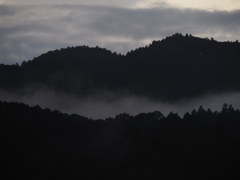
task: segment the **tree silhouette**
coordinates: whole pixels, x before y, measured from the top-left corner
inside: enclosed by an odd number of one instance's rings
[[[3,179],[14,178],[19,177],[27,179],[33,178],[42,179],[50,177],[60,179],[75,179],[80,177],[84,179],[90,179],[103,178],[107,179],[154,178],[170,179],[175,178],[194,179],[192,178],[205,179],[210,178],[214,179],[224,177],[232,179],[239,177],[239,173],[237,165],[240,147],[239,143],[240,137],[240,111],[235,109],[230,105],[224,104],[221,112],[212,112],[209,108],[206,112],[201,105],[198,111],[194,110],[190,113],[186,113],[183,118],[179,117],[176,113],[170,112],[165,118],[160,111],[146,113],[141,113],[135,116],[124,113],[118,115],[114,118],[108,118],[105,120],[91,120],[75,114],[70,115],[48,109],[43,109],[39,106],[31,107],[22,103],[12,103],[0,101],[0,130],[2,150],[1,159],[4,164]]]
[[[27,61],[23,61],[20,67],[13,65],[0,65],[0,88],[15,93],[29,86],[34,86],[39,88],[42,86],[58,91],[81,97],[86,97],[102,90],[116,92],[127,91],[131,94],[145,96],[154,99],[159,99],[169,101],[185,98],[190,98],[210,92],[214,92],[235,91],[240,89],[239,74],[240,43],[218,42],[213,39],[201,38],[195,37],[190,34],[183,36],[180,32],[159,41],[154,40],[149,46],[138,48],[127,53],[127,55],[121,55],[112,52],[104,48],[83,46],[63,48],[59,50],[50,51],[37,57],[32,60]]]

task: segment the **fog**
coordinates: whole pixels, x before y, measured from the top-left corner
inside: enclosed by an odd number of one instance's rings
[[[69,95],[65,93],[58,93],[53,91],[46,88],[42,88],[42,89],[29,93],[29,95],[19,95],[0,90],[0,100],[5,101],[18,102],[22,102],[32,106],[38,105],[43,108],[48,108],[52,110],[58,110],[62,112],[62,113],[77,114],[90,118],[95,119],[101,118],[114,117],[118,114],[123,113],[127,113],[131,115],[135,115],[144,112],[152,112],[156,110],[162,112],[166,117],[171,111],[177,113],[182,117],[186,112],[190,112],[194,109],[198,109],[201,104],[206,111],[209,107],[213,111],[220,111],[224,103],[232,104],[235,109],[240,109],[240,92],[229,92],[218,94],[208,94],[194,98],[190,99],[184,99],[180,100],[170,103],[152,100],[146,97],[140,97],[132,95],[122,95],[115,93],[111,93],[107,92],[95,94],[86,98],[80,98]]]

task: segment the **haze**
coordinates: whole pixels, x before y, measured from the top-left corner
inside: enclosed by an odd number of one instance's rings
[[[5,91],[0,90],[0,100],[4,101],[23,102],[27,104],[32,106],[39,105],[43,108],[49,108],[52,110],[58,110],[64,113],[74,114],[78,114],[87,117],[95,119],[101,118],[114,117],[119,114],[124,112],[132,115],[136,115],[143,112],[145,113],[152,112],[157,110],[161,112],[166,116],[172,111],[182,116],[187,112],[191,113],[193,109],[199,110],[198,109],[201,104],[206,111],[209,107],[213,111],[220,111],[224,103],[232,104],[235,109],[240,109],[240,92],[232,92],[217,94],[208,94],[191,99],[184,99],[170,103],[158,101],[155,101],[145,97],[140,97],[129,95],[125,95],[107,92],[104,92],[93,95],[86,98],[82,99],[63,93],[57,93],[51,90],[44,88],[25,96],[19,96],[15,94],[11,94]]]

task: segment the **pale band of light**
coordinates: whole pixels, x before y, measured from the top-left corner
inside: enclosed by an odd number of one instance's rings
[[[99,4],[97,5],[118,6],[128,8],[146,8],[167,7],[189,8],[197,9],[201,9],[213,11],[216,10],[230,11],[235,10],[239,10],[240,8],[240,0],[210,0],[212,1],[206,0],[153,0],[120,0],[122,1],[116,0],[93,0],[89,1],[81,0],[70,0],[66,2],[65,0],[44,0],[40,1],[24,0],[0,0],[0,4],[14,4],[23,5],[44,4],[85,4],[94,5]]]

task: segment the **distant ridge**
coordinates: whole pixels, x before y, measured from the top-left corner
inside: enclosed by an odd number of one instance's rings
[[[97,47],[93,48],[86,46],[70,47],[63,49],[51,51],[41,55],[28,62],[23,61],[21,66],[15,65],[0,65],[0,89],[6,90],[11,92],[26,93],[26,88],[30,87],[34,90],[43,86],[58,91],[83,97],[102,91],[119,92],[125,92],[139,96],[146,96],[154,99],[171,100],[175,100],[183,98],[189,98],[211,92],[235,91],[240,89],[240,83],[239,79],[240,75],[240,44],[238,41],[234,42],[218,42],[213,39],[195,37],[187,34],[184,36],[179,32],[160,41],[154,41],[145,47],[138,48],[129,52],[125,55],[114,53],[106,49]]]

